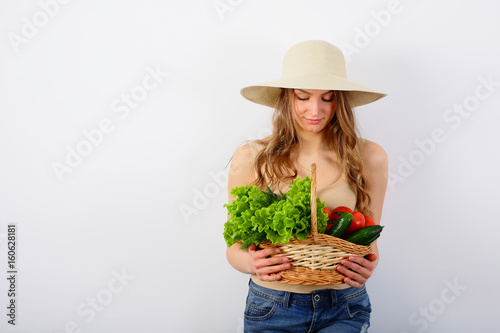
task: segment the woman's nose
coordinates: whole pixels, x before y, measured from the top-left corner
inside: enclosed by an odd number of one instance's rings
[[[318,101],[312,101],[311,104],[310,109],[311,115],[316,116],[319,114],[320,104]]]

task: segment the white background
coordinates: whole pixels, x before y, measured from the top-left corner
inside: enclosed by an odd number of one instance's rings
[[[361,135],[382,145],[389,155],[391,178],[381,223],[386,226],[379,242],[381,261],[368,285],[373,308],[371,332],[471,332],[492,332],[499,312],[498,261],[498,197],[500,70],[498,5],[496,1],[353,1],[154,1],[70,1],[64,4],[49,0],[0,3],[0,270],[0,332],[241,332],[248,277],[228,266],[222,233],[226,215],[226,167],[233,151],[244,141],[269,134],[271,110],[246,101],[238,93],[243,86],[280,78],[283,54],[292,44],[309,39],[322,39],[337,45],[349,45],[348,78],[388,93],[388,98],[356,109]],[[7,224],[17,223],[17,267],[16,328],[7,323]],[[150,91],[140,88],[149,71],[166,72]],[[113,129],[94,137],[92,146],[82,132],[95,130],[104,119]],[[122,96],[147,92],[125,116]],[[69,151],[79,149],[87,156],[73,157],[73,167],[67,166]],[[53,170],[57,162],[67,167],[63,173]],[[430,143],[437,130],[439,142]],[[488,88],[481,80],[493,82]],[[453,111],[462,107],[462,115]]]

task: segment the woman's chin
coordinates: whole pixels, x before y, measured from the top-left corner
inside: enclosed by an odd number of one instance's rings
[[[324,130],[324,126],[320,125],[308,125],[306,126],[302,126],[302,130],[305,132],[312,133],[319,133]]]

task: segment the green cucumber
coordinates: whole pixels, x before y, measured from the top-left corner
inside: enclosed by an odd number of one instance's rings
[[[335,237],[339,237],[345,233],[350,226],[353,220],[353,216],[351,213],[345,212],[346,213],[342,213],[337,221],[335,221],[331,228],[328,230],[327,234]]]
[[[349,242],[359,245],[369,245],[380,236],[381,232],[382,232],[383,226],[377,225],[371,225],[362,228],[353,232],[345,237],[344,239]]]

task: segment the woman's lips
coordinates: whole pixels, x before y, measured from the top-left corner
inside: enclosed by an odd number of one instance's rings
[[[310,124],[317,124],[323,119],[315,119],[303,118]]]

